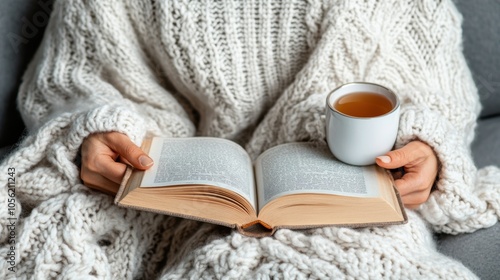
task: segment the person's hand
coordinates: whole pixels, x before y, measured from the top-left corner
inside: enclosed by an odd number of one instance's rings
[[[428,199],[438,171],[438,160],[431,147],[424,143],[419,141],[412,141],[403,147],[389,152],[383,156],[377,157],[376,163],[383,168],[392,169],[403,167],[405,172],[402,178],[395,180],[396,187],[400,193],[403,202],[407,208],[413,209],[417,207]]]
[[[80,176],[85,185],[91,188],[110,194],[116,194],[120,183],[126,170],[127,164],[132,166],[138,169],[145,170],[153,165],[153,160],[149,157],[124,134],[116,132],[103,133],[93,134],[87,137],[82,144],[81,152],[82,156],[82,164]]]

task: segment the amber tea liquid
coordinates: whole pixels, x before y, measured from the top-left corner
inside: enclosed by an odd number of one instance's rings
[[[345,95],[337,99],[333,105],[336,110],[344,114],[355,117],[374,117],[378,116],[383,115],[389,112],[393,109],[393,105],[389,99],[383,95],[369,92],[357,92]]]

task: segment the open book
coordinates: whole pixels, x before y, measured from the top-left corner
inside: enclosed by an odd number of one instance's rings
[[[257,236],[273,234],[277,228],[309,228],[330,225],[355,226],[369,226],[404,223],[407,219],[404,209],[390,173],[377,166],[358,167],[345,164],[335,159],[326,145],[315,143],[292,143],[279,145],[264,152],[253,162],[241,146],[229,140],[205,137],[183,138],[162,138],[157,137],[145,139],[142,148],[151,156],[155,163],[148,171],[128,169],[115,199],[116,205],[204,221],[236,228],[244,234]]]

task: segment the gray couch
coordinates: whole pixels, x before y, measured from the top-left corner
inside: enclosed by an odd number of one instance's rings
[[[500,41],[500,24],[498,16],[500,12],[500,0],[483,0],[477,1],[455,0],[457,6],[464,16],[464,51],[479,91],[483,108],[472,149],[474,160],[479,167],[493,164],[500,167],[500,49],[498,45]],[[0,5],[0,71],[0,160],[15,147],[24,132],[24,126],[15,104],[15,97],[24,71],[40,41],[49,16],[51,0],[1,0]],[[500,224],[493,227],[470,234],[455,236],[444,235],[436,237],[439,249],[444,253],[460,260],[483,279],[498,279],[500,272],[500,267],[497,263],[500,252]]]

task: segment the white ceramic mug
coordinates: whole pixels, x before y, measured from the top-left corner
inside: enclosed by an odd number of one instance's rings
[[[327,97],[326,104],[326,135],[329,148],[336,158],[346,163],[353,165],[367,165],[374,164],[376,157],[383,155],[390,151],[393,147],[396,139],[399,123],[400,101],[396,94],[391,90],[383,86],[376,84],[363,82],[347,83],[333,90]],[[366,92],[379,94],[384,96],[392,103],[392,108],[388,113],[373,117],[356,117],[348,115],[338,111],[334,105],[338,99],[348,94]]]

